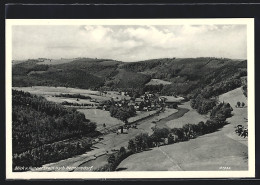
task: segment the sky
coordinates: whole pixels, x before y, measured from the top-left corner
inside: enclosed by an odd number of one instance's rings
[[[44,25],[37,26],[33,25],[22,25],[20,26],[13,26],[12,31],[12,52],[13,60],[18,60],[38,58],[51,58],[51,59],[84,57],[91,58],[101,58],[112,59],[127,62],[131,62],[159,58],[185,58],[208,57],[216,57],[238,59],[247,59],[247,32],[246,25],[146,25],[142,26],[132,25],[104,25],[81,25],[77,26],[73,25],[64,26]]]

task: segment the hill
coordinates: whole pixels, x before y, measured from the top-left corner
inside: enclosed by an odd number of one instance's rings
[[[164,86],[157,89],[164,95],[168,95],[177,94],[185,96],[194,94],[196,90],[208,86],[212,86],[219,83],[236,79],[240,81],[240,78],[247,75],[247,60],[235,60],[219,58],[172,58],[156,59],[144,61],[127,63],[113,60],[99,59],[79,58],[71,61],[67,60],[64,62],[53,64],[36,60],[29,60],[19,63],[13,65],[13,86],[34,86],[38,85],[53,86],[62,86],[89,89],[95,89],[104,88],[109,90],[128,89],[126,88],[136,89],[145,88],[145,84],[164,84]]]
[[[12,90],[12,135],[13,167],[20,166],[28,167],[32,166],[36,167],[46,163],[55,161],[70,157],[74,155],[83,153],[90,148],[91,144],[89,137],[95,136],[99,133],[96,130],[96,124],[85,118],[84,114],[77,111],[71,108],[66,108],[62,105],[47,101],[44,97],[33,95],[27,92]]]

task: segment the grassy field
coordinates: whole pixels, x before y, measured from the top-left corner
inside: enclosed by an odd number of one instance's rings
[[[66,63],[72,62],[74,59],[54,59],[48,60],[49,59],[42,61],[44,62],[40,62],[37,64],[51,65],[56,65]]]
[[[148,111],[150,112],[144,111],[138,111],[136,112],[136,116],[132,117],[128,119],[128,122],[133,122],[146,117],[153,114],[157,112],[158,111],[154,110],[152,111]]]
[[[230,170],[248,170],[248,143],[247,138],[243,138],[237,135],[236,135],[234,126],[241,124],[247,127],[247,123],[244,118],[247,118],[247,108],[234,108],[233,117],[226,119],[231,123],[216,132],[204,135],[186,142],[182,142],[164,146],[147,151],[132,155],[120,163],[118,169],[130,171],[148,171],[146,170],[179,171],[181,170],[188,171],[221,170],[221,167],[230,167]],[[240,88],[239,88],[222,95],[219,98],[224,100],[234,106],[234,102],[241,101],[247,102]],[[187,117],[186,113],[183,118]]]
[[[214,133],[212,134],[205,135],[196,139],[185,142],[155,148],[149,151],[139,153],[131,156],[124,160],[118,167],[119,168],[124,169],[128,171],[148,171],[152,170],[157,171],[194,171],[219,170],[219,168],[224,166],[231,167],[231,170],[247,170],[247,147],[244,145],[238,142],[218,133]]]
[[[166,85],[171,84],[171,82],[166,81],[158,79],[152,79],[145,85],[161,85],[159,84]]]
[[[112,98],[116,100],[122,100],[123,99],[130,100],[130,96],[121,95],[119,92],[115,91],[107,91],[107,94],[103,95],[103,96],[108,98],[111,99]]]
[[[244,96],[242,91],[241,88],[237,88],[237,89],[231,91],[220,96],[219,97],[219,101],[222,101],[230,103],[230,104],[233,108],[233,112],[232,112],[234,116],[231,117],[226,120],[231,123],[231,125],[227,125],[227,128],[224,130],[226,135],[232,139],[234,139],[244,144],[244,145],[248,145],[248,141],[247,138],[242,138],[235,133],[233,127],[237,125],[241,125],[247,128],[248,124],[247,120],[248,118],[247,103],[247,98]],[[235,106],[238,101],[243,102],[244,102],[246,106],[243,108],[236,108]],[[249,133],[250,135],[250,130]]]
[[[89,96],[93,99],[95,99],[98,101],[110,100],[112,98],[108,96],[100,96],[100,95],[99,91],[95,91],[84,89],[72,88],[60,87],[42,86],[33,86],[31,87],[13,87],[13,89],[18,90],[20,90],[31,93],[32,94],[40,95],[45,97],[50,101],[61,103],[61,98],[59,97],[53,97],[51,96],[62,94],[60,93],[67,94],[80,94],[85,96]],[[78,100],[82,102],[76,102],[78,103],[85,102],[85,101],[80,99]],[[66,99],[70,101],[74,101],[71,99],[72,100]]]
[[[13,89],[25,91],[33,94],[37,94],[42,95],[46,94],[49,95],[53,95],[62,93],[75,94],[90,95],[88,94],[99,95],[99,93],[98,91],[94,91],[85,89],[72,88],[62,87],[42,86],[33,86],[31,87],[13,87]]]
[[[242,92],[241,87],[238,88],[233,90],[227,93],[225,93],[219,96],[219,101],[221,101],[222,103],[222,101],[230,103],[230,105],[234,108],[238,101],[241,103],[244,102],[247,107],[247,97],[244,96]]]
[[[90,104],[94,104],[96,103],[89,101],[91,100],[85,99],[78,99],[78,100],[77,102],[77,98],[72,98],[58,97],[54,97],[49,95],[45,95],[45,98],[49,101],[51,101],[57,103],[61,103],[65,101],[70,103],[74,103],[83,104],[81,103]]]
[[[114,91],[107,91],[107,94],[104,94],[101,96],[99,91],[94,91],[86,89],[72,88],[62,87],[42,86],[34,86],[30,87],[13,87],[13,89],[18,90],[20,90],[31,93],[31,94],[35,94],[44,96],[49,95],[49,96],[58,95],[62,93],[65,94],[79,94],[87,96],[89,96],[94,99],[96,99],[99,101],[109,100],[112,98],[116,99],[114,100],[119,100],[124,99],[128,100],[131,98],[128,96],[120,95],[118,92]],[[56,102],[56,99],[52,99],[49,101],[53,101]],[[58,99],[57,102],[60,102]]]
[[[189,123],[192,124],[196,124],[200,122],[200,121],[204,121],[205,122],[208,118],[208,116],[199,114],[198,112],[190,107],[190,102],[186,102],[179,106],[181,108],[185,108],[190,110],[181,117],[177,119],[172,120],[167,122],[166,125],[170,128],[180,128],[184,125]]]
[[[84,113],[85,117],[90,120],[97,123],[97,130],[99,130],[103,129],[103,124],[105,123],[107,128],[111,127],[112,126],[119,125],[117,126],[124,125],[124,123],[122,121],[115,118],[111,117],[109,111],[106,111],[98,109],[78,109],[78,111]]]

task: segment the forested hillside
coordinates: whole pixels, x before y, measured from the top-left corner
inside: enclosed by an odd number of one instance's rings
[[[91,141],[86,137],[91,137],[98,134],[95,130],[96,128],[96,124],[86,119],[84,114],[79,112],[74,109],[66,108],[61,105],[47,101],[45,98],[30,94],[25,92],[13,90],[12,93],[12,132],[13,156],[14,166],[36,166],[57,160],[59,160],[88,150],[91,145]],[[81,138],[83,137],[87,139],[78,141],[74,138]],[[58,142],[69,138],[70,141],[64,142]],[[47,151],[40,152],[40,151],[45,150]]]
[[[193,96],[196,91],[202,89],[206,87],[212,87],[217,84],[219,85],[224,82],[231,83],[238,83],[236,81],[241,81],[240,77],[247,76],[247,60],[237,60],[214,58],[196,58],[178,59],[172,58],[174,59],[159,59],[125,64],[121,67],[127,70],[138,72],[148,75],[152,78],[162,79],[173,83],[169,85],[164,85],[161,90],[161,94],[168,95],[177,94],[185,96],[189,95]],[[233,88],[239,87],[240,84]]]
[[[54,65],[44,65],[40,62],[36,60],[30,60],[17,64],[13,65],[13,86],[31,86],[36,85],[63,86],[90,89],[97,89],[104,88],[112,90],[125,89],[131,88],[136,89],[145,88],[145,85],[152,79],[158,79],[165,80],[171,83],[158,88],[163,95],[169,95],[176,94],[184,96],[193,96],[197,89],[200,89],[222,83],[225,81],[228,83],[238,83],[233,80],[241,81],[241,77],[247,76],[247,60],[237,60],[218,58],[168,58],[158,59],[136,62],[130,62],[126,63],[112,60],[98,59],[88,59],[82,58],[66,63]]]

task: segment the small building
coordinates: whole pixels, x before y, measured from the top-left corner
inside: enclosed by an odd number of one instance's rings
[[[135,106],[135,103],[134,102],[130,102],[129,101],[128,106]]]
[[[128,133],[128,129],[122,127],[118,129],[117,133],[120,134],[127,134]]]
[[[139,98],[136,98],[135,101],[136,104],[140,105],[141,102],[143,102],[143,99]]]

